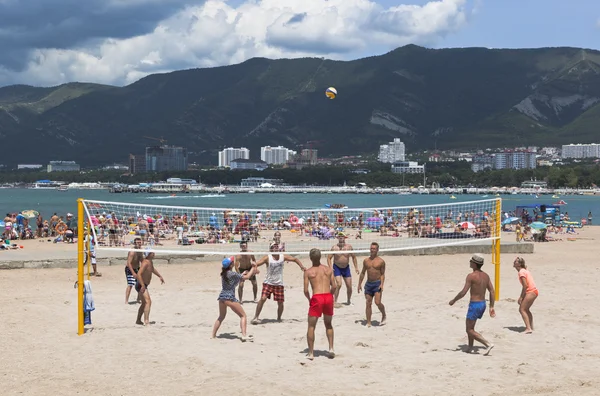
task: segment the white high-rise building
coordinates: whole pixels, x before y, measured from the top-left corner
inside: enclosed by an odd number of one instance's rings
[[[246,147],[239,148],[235,148],[229,147],[219,152],[218,157],[218,167],[229,167],[231,162],[236,159],[249,159],[249,151]]]
[[[593,144],[571,144],[562,146],[562,159],[573,158],[600,158],[600,144],[591,143]]]
[[[268,164],[285,164],[289,159],[289,158],[294,156],[297,153],[282,146],[273,147],[269,146],[261,147],[261,160],[266,162]]]
[[[378,160],[385,163],[392,163],[401,161],[405,161],[405,143],[401,142],[400,138],[394,138],[394,140],[388,144],[380,145]]]

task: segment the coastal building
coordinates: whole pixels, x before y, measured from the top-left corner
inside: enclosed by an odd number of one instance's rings
[[[403,161],[405,161],[405,144],[399,138],[395,138],[392,142],[380,146],[378,158],[379,161],[385,163],[393,163]]]
[[[145,154],[130,154],[129,157],[129,174],[145,173],[146,171],[146,158]]]
[[[492,169],[493,167],[494,160],[492,156],[490,155],[475,155],[472,162],[471,167],[472,171],[475,172],[483,171],[487,169]]]
[[[161,145],[163,146],[156,146],[146,147],[145,157],[146,163],[146,171],[149,172],[174,171],[187,171],[188,159],[187,149],[175,146]]]
[[[18,164],[17,166],[17,170],[24,170],[35,169],[39,169],[43,168],[43,165],[41,164]]]
[[[420,165],[416,162],[410,161],[398,161],[392,164],[391,169],[393,173],[402,173],[421,174],[425,172],[425,165]]]
[[[73,161],[50,161],[48,166],[47,164],[47,172],[73,171],[80,171],[80,165],[76,163]]]
[[[600,144],[591,143],[593,144],[571,144],[562,146],[562,159],[575,158],[600,158]]]
[[[257,170],[261,171],[268,168],[268,164],[264,161],[260,160],[254,160],[238,158],[231,161],[229,167],[233,170]]]
[[[518,151],[506,150],[506,151],[499,153],[494,154],[494,169],[535,169],[537,164],[536,159],[536,154],[532,152],[526,151]]]
[[[226,148],[218,153],[218,167],[229,167],[231,162],[232,161],[238,159],[249,159],[250,153],[248,149],[244,147],[238,148],[228,147],[230,148]]]
[[[240,187],[268,187],[279,186],[283,184],[283,179],[274,179],[259,177],[250,177],[241,180]]]
[[[288,160],[296,154],[296,152],[285,147],[281,146],[273,147],[269,146],[261,147],[261,160],[269,164],[279,165],[287,163]]]

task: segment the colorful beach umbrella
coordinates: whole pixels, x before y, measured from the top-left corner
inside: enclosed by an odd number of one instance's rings
[[[40,213],[34,210],[25,210],[21,212],[22,215],[27,218],[34,218],[38,216],[39,214]]]
[[[542,222],[534,222],[530,224],[530,227],[537,230],[546,229],[548,225]]]
[[[462,229],[475,229],[476,227],[473,223],[469,222],[463,222],[459,224]]]
[[[502,225],[517,223],[517,222],[521,221],[521,218],[515,217],[511,217],[502,221]]]

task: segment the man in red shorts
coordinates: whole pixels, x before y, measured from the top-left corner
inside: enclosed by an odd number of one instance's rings
[[[329,345],[329,358],[335,358],[334,347],[334,333],[332,325],[332,318],[334,311],[334,307],[333,296],[335,292],[336,285],[332,269],[327,265],[320,264],[321,254],[320,249],[312,248],[309,255],[313,267],[307,269],[304,274],[304,293],[309,302],[307,339],[308,345],[308,352],[307,359],[314,360],[314,350],[315,328],[319,317],[323,314],[325,327]],[[310,296],[309,287],[309,282],[313,292],[313,297]]]
[[[265,256],[256,262],[257,267],[267,263],[267,271],[263,285],[261,296],[256,308],[255,316],[250,323],[255,324],[259,324],[259,316],[266,301],[273,295],[273,299],[278,303],[277,321],[281,322],[282,315],[284,308],[284,295],[283,272],[284,262],[294,262],[299,266],[302,271],[306,270],[299,259],[285,254],[280,254],[278,242],[272,241],[269,246],[270,255]]]

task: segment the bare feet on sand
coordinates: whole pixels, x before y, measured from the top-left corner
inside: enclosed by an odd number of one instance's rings
[[[333,349],[329,350],[328,354],[328,358],[331,359],[335,358],[335,353]]]
[[[386,318],[387,320],[386,316],[383,316],[381,322],[380,321],[380,326],[382,326],[386,325]]]
[[[258,324],[259,324],[259,320],[258,318],[254,318],[251,320],[251,324],[255,325]]]
[[[488,356],[491,351],[494,347],[494,344],[489,344],[485,352],[484,351],[484,356]]]
[[[314,355],[312,353],[308,353],[307,355],[307,359],[312,361],[313,359],[314,361]]]

